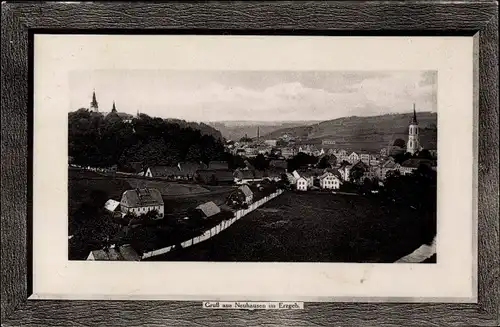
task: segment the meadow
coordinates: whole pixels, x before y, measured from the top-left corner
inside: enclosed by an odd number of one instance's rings
[[[151,260],[199,261],[240,261],[263,262],[367,262],[372,263],[393,262],[401,257],[410,253],[424,243],[430,243],[435,234],[436,226],[435,216],[422,216],[414,208],[383,201],[377,196],[340,195],[328,193],[310,192],[304,193],[286,192],[246,216],[224,232],[207,241],[183,250],[177,253],[158,257]]]

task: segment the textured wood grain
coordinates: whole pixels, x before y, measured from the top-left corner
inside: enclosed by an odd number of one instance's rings
[[[28,136],[27,129],[28,78],[27,33],[26,28],[21,28],[20,22],[9,8],[2,5],[1,46],[2,51],[1,58],[1,154],[1,263],[2,269],[1,286],[1,316],[3,320],[7,312],[26,300],[26,279],[27,275],[26,256],[27,179]]]
[[[378,2],[349,2],[253,3],[207,4],[185,3],[155,4],[77,3],[70,4],[52,3],[2,3],[2,60],[1,132],[2,140],[1,200],[2,326],[221,326],[305,326],[398,326],[402,325],[429,326],[498,326],[499,287],[498,154],[498,4],[491,0],[453,3],[417,2],[400,3]],[[479,216],[478,220],[479,304],[394,304],[316,303],[306,304],[306,309],[297,311],[205,311],[200,308],[200,304],[191,302],[131,301],[102,302],[90,301],[26,301],[27,254],[26,250],[27,238],[26,220],[28,204],[27,192],[28,120],[28,29],[52,29],[59,32],[63,29],[145,29],[156,32],[160,29],[172,33],[249,33],[281,34],[299,33],[328,34],[354,32],[382,31],[395,33],[402,30],[409,33],[437,31],[448,33],[468,34],[479,31],[479,79],[481,87],[479,94]]]
[[[498,11],[496,11],[490,21],[480,33],[479,39],[479,133],[478,152],[479,156],[478,177],[478,185],[479,189],[478,196],[478,247],[479,251],[478,258],[478,289],[480,307],[494,313],[499,317],[500,299],[500,279],[499,210],[499,98],[498,87],[499,83],[498,68]]]

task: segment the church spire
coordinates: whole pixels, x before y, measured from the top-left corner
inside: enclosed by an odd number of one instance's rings
[[[115,112],[117,112],[115,104],[115,101],[113,101],[113,104],[111,112],[117,113]]]
[[[413,117],[411,123],[414,124],[418,124],[416,113],[415,104],[414,102],[413,107]]]
[[[95,89],[94,89],[92,98],[92,102],[90,104],[90,109],[96,112],[98,112],[98,103],[96,99]]]

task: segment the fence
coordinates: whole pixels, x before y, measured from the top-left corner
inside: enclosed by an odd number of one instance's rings
[[[188,240],[181,243],[182,248],[186,248],[199,243],[207,240],[228,228],[229,227],[238,220],[267,202],[272,199],[282,194],[284,190],[279,190],[274,193],[263,198],[249,205],[248,209],[242,209],[235,212],[233,218],[224,221],[220,223],[216,226],[206,231],[202,234],[193,238]],[[144,253],[142,256],[142,259],[148,258],[170,252],[173,248],[173,246],[169,246],[164,248],[163,248]]]

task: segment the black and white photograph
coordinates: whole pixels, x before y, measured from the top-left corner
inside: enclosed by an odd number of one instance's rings
[[[436,263],[438,153],[437,149],[438,121],[437,71],[433,70],[246,70],[115,70],[73,70],[69,75],[68,142],[68,260],[125,261],[289,262],[392,263]]]

